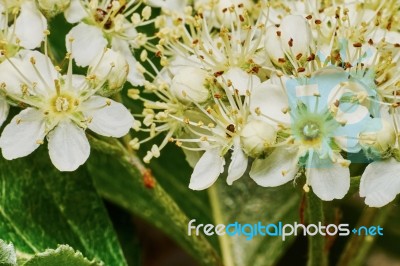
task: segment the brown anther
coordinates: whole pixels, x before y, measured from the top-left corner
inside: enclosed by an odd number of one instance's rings
[[[218,99],[222,98],[222,95],[218,93],[215,93],[214,96],[214,98]]]
[[[239,20],[242,22],[246,21],[245,20],[243,16],[241,15],[239,15]]]
[[[316,21],[315,19],[315,24],[318,25],[322,24],[322,21],[318,19]]]
[[[395,42],[394,47],[399,48],[400,47],[400,43],[396,43]]]
[[[307,61],[310,62],[308,61],[313,61],[315,58],[315,54],[313,53],[311,53],[310,56],[307,57]]]
[[[253,73],[257,74],[259,71],[260,67],[258,66],[254,66],[253,68],[252,66],[251,73]]]
[[[300,60],[302,56],[302,53],[298,53],[300,54],[296,55],[296,60]]]
[[[368,42],[369,45],[373,45],[374,43],[372,39],[369,39]]]
[[[281,63],[285,63],[286,61],[286,59],[282,58],[278,58],[278,62]]]
[[[336,107],[339,107],[340,102],[338,101],[340,100],[336,100],[334,103],[335,108]]]
[[[214,76],[217,77],[222,76],[220,75],[224,74],[224,71],[218,71],[214,73]]]
[[[157,51],[155,55],[157,56],[155,57],[162,57],[162,52],[161,51]]]
[[[307,21],[308,20],[311,20],[312,19],[312,15],[310,15],[306,16]]]
[[[355,44],[354,42],[353,47],[359,48],[362,47],[362,43],[358,42],[356,43]]]
[[[293,47],[293,39],[291,38],[288,42],[289,47]]]
[[[281,31],[276,31],[277,36],[280,37],[281,35]]]
[[[235,125],[233,124],[229,124],[226,128],[229,132],[234,133],[235,133]],[[232,137],[230,133],[229,135],[227,132],[226,136],[229,138]]]
[[[346,69],[348,69],[352,67],[352,64],[349,62],[345,62],[344,67]]]
[[[299,67],[297,70],[298,74],[299,73],[305,72],[305,68],[303,67]]]
[[[243,8],[244,6],[244,4],[243,3],[239,3],[238,6],[238,8]]]

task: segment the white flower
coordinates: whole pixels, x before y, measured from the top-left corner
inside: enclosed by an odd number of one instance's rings
[[[21,51],[17,56],[6,61],[0,65],[0,82],[10,98],[28,106],[12,119],[10,123],[5,128],[0,138],[0,146],[4,157],[9,160],[29,155],[44,142],[44,137],[47,136],[49,153],[52,163],[61,171],[72,171],[76,169],[86,161],[90,152],[90,146],[85,134],[86,127],[102,136],[119,137],[127,134],[133,124],[133,118],[129,111],[121,104],[110,99],[93,95],[101,86],[93,87],[84,76],[73,75],[70,66],[67,76],[61,76],[55,69],[48,57],[36,51]]]
[[[88,3],[84,1],[72,0],[70,6],[65,13],[66,19],[71,23],[82,21],[73,28],[66,36],[66,42],[67,50],[72,53],[77,65],[85,67],[92,63],[100,53],[101,54],[105,47],[110,47],[114,50],[123,54],[129,66],[128,81],[133,85],[143,85],[144,79],[143,75],[140,71],[138,63],[132,53],[132,48],[138,48],[146,42],[144,35],[137,32],[134,21],[130,22],[125,16],[125,14],[130,14],[137,9],[138,6],[134,6],[135,1],[131,1],[127,2],[122,0],[109,2],[110,1],[92,1]],[[139,24],[146,19],[139,18]]]
[[[286,127],[286,114],[290,114],[291,122],[289,131],[291,136],[285,146],[275,149],[266,159],[255,159],[250,172],[250,177],[258,184],[264,186],[278,186],[294,179],[300,166],[305,167],[306,187],[311,186],[315,194],[323,200],[330,200],[343,198],[350,186],[350,172],[348,167],[350,163],[341,156],[338,149],[354,152],[358,152],[361,148],[358,142],[358,134],[362,129],[361,124],[369,120],[369,112],[361,112],[365,117],[357,117],[359,124],[354,121],[343,121],[339,118],[344,116],[334,108],[341,104],[350,106],[349,111],[359,108],[364,109],[357,102],[351,103],[345,102],[347,94],[342,94],[342,86],[346,86],[348,75],[343,70],[327,68],[316,73],[303,85],[301,80],[295,80],[287,81],[284,89],[277,90],[275,86],[271,86],[262,92],[253,92],[252,97],[261,97],[268,100],[268,96],[276,101],[273,105],[257,109],[261,118],[273,120],[279,118],[284,121],[277,121],[280,126]],[[343,99],[339,97],[340,101],[330,95],[344,95]],[[277,97],[279,93],[283,95]],[[281,115],[276,115],[280,111]]]
[[[45,36],[45,31],[47,28],[47,21],[41,13],[33,0],[13,1],[6,1],[2,0],[0,3],[0,11],[2,11],[0,15],[0,29],[4,31],[1,37],[6,39],[8,48],[12,44],[17,44],[17,45],[27,49],[33,49],[39,47]],[[15,11],[19,11],[18,15],[15,20],[13,20]],[[8,24],[10,21],[14,23],[9,28]],[[8,56],[14,55],[12,54]]]
[[[397,123],[398,119],[397,108],[391,108],[391,114],[388,107],[384,106],[380,110],[382,118],[374,118],[370,124],[366,126],[366,130],[361,135],[363,145],[372,149],[373,157],[376,161],[368,165],[361,177],[360,186],[360,196],[365,198],[365,203],[371,207],[382,207],[395,199],[396,195],[400,193],[400,179],[397,177],[400,170],[400,162],[394,158],[398,159],[399,149],[399,143],[397,135],[399,131],[399,127]]]
[[[192,174],[190,180],[189,188],[195,190],[201,190],[205,189],[209,187],[216,181],[219,176],[224,170],[225,160],[224,155],[224,151],[223,147],[208,148],[201,157],[195,166]],[[248,162],[248,158],[243,151],[240,145],[240,137],[235,137],[233,141],[233,149],[232,153],[231,162],[228,168],[228,172],[227,183],[230,185],[239,178],[243,176],[247,168]]]

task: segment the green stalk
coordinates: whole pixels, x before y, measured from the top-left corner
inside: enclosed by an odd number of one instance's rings
[[[325,237],[319,234],[312,236],[308,236],[308,259],[307,266],[325,266],[329,264],[327,264],[328,252],[326,248],[326,241]],[[311,191],[307,193],[307,205],[308,223],[317,225],[319,222],[324,223],[323,202]]]
[[[216,252],[205,237],[201,235],[196,237],[187,235],[187,227],[189,219],[167,192],[162,187],[159,183],[155,183],[152,188],[145,188],[143,193],[146,193],[148,197],[154,204],[154,208],[145,211],[136,204],[130,201],[130,195],[123,192],[116,196],[113,189],[108,186],[104,186],[98,187],[99,192],[106,198],[118,205],[147,220],[165,232],[185,249],[189,254],[198,259],[199,264],[210,266],[217,266],[221,265],[221,260]],[[137,156],[129,151],[117,140],[113,139],[101,140],[92,136],[88,135],[89,140],[92,148],[109,155],[118,160],[121,164],[129,173],[136,186],[144,187],[143,180],[143,174],[148,170]],[[168,224],[163,224],[157,221],[160,215],[167,217]],[[162,229],[168,225],[168,232]]]
[[[352,235],[349,241],[348,241],[340,259],[338,265],[346,266],[349,265],[362,265],[371,247],[375,241],[377,237],[366,236],[360,235]],[[368,227],[371,226],[383,225],[387,218],[392,208],[392,205],[390,205],[380,209],[376,208],[365,208],[358,222],[357,227],[364,226]]]
[[[208,193],[212,210],[215,225],[220,224],[226,224],[222,216],[220,202],[221,199],[218,196],[218,194],[216,188],[216,183],[209,188],[208,189]],[[226,266],[235,266],[233,259],[233,257],[231,245],[229,236],[226,234],[222,234],[224,235],[218,235],[219,242],[222,255],[223,265]]]

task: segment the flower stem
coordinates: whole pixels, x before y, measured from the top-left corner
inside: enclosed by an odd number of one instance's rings
[[[338,265],[344,265],[342,266],[353,265],[362,265],[369,250],[377,237],[366,236],[362,235],[352,235],[349,241],[348,241],[340,259]],[[390,205],[380,209],[376,208],[365,208],[360,218],[356,228],[363,226],[367,227],[372,226],[383,225],[390,212],[392,208],[392,205]]]
[[[220,200],[218,197],[217,189],[216,188],[216,184],[215,184],[209,188],[208,191],[210,202],[212,208],[212,212],[215,224],[224,224],[224,220],[222,216],[221,209]],[[226,266],[235,266],[233,259],[233,258],[230,240],[228,234],[218,235],[220,247],[222,255],[223,265]]]
[[[307,266],[326,266],[327,262],[328,252],[326,248],[326,241],[325,237],[319,234],[313,236],[309,235],[308,238],[308,261]],[[307,201],[308,223],[311,224],[318,224],[319,222],[324,223],[323,203],[312,191],[307,194]]]

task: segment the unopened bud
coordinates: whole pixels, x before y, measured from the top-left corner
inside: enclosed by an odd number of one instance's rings
[[[109,96],[116,93],[120,91],[126,81],[129,69],[129,66],[126,61],[123,55],[118,52],[108,49],[104,54],[99,56],[99,58],[95,61],[96,63],[90,66],[88,73],[96,77],[94,81],[96,85],[105,82],[101,89],[97,93],[103,96]]]
[[[38,6],[40,10],[47,18],[51,18],[63,12],[69,7],[71,0],[36,0]]]
[[[395,144],[396,140],[396,135],[393,126],[385,120],[379,118],[375,118],[370,122],[368,123],[367,127],[364,131],[360,133],[360,145],[365,149],[367,149],[374,154],[372,155],[384,156],[391,147]]]
[[[276,139],[277,131],[273,126],[267,123],[260,120],[252,120],[246,124],[243,129],[241,133],[241,141],[243,149],[248,155],[256,158],[264,153],[271,145],[275,143]]]
[[[208,75],[206,71],[197,68],[191,67],[182,68],[177,75],[173,78],[172,83],[170,89],[173,95],[179,100],[184,103],[193,102],[201,103],[207,100],[209,96],[209,90],[205,87],[206,79]]]

